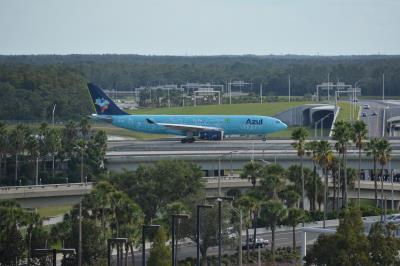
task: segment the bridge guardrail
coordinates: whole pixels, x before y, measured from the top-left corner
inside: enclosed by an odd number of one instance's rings
[[[54,184],[38,185],[18,186],[0,186],[0,193],[3,191],[12,191],[10,190],[17,191],[25,190],[38,189],[59,188],[62,187],[71,187],[73,188],[76,187],[91,186],[95,183],[91,182],[85,182],[83,183],[70,183]]]

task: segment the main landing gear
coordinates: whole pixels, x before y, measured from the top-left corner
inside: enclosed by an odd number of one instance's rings
[[[194,137],[191,137],[187,138],[183,138],[181,139],[181,143],[191,143],[195,142],[195,138]]]

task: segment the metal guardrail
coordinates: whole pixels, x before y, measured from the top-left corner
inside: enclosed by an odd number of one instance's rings
[[[70,183],[54,184],[38,185],[18,186],[1,186],[0,189],[0,193],[3,191],[16,191],[18,192],[28,190],[36,190],[52,188],[77,188],[85,186],[93,186],[94,182],[86,182],[82,183]]]

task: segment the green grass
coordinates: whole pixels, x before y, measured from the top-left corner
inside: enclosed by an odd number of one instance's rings
[[[72,206],[73,205],[61,205],[59,206],[55,206],[40,208],[38,208],[38,213],[42,218],[46,218],[55,216],[59,215],[64,214],[71,210]]]
[[[130,113],[134,114],[166,114],[170,115],[174,114],[199,115],[264,115],[271,116],[275,115],[280,112],[284,111],[290,108],[305,104],[310,102],[268,102],[264,103],[254,103],[238,104],[210,105],[204,105],[195,107],[191,106],[187,107],[160,108],[148,109],[141,109],[135,110]]]
[[[357,97],[360,99],[369,100],[380,100],[382,99],[382,95],[377,95],[379,96],[361,96]],[[385,100],[400,100],[400,96],[389,96],[385,95]]]
[[[341,107],[340,108],[339,114],[336,121],[350,121],[350,109],[351,103],[347,102],[340,102],[337,104]],[[358,106],[357,104],[356,107],[353,120],[354,119],[357,121],[360,108],[359,104]]]

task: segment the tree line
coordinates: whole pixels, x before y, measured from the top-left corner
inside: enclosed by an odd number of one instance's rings
[[[121,55],[71,55],[67,56],[0,56],[0,119],[50,119],[54,105],[56,105],[56,118],[60,120],[67,119],[74,119],[92,112],[92,106],[85,82],[93,82],[105,88],[129,91],[141,86],[146,87],[165,84],[184,84],[188,82],[223,84],[236,80],[243,80],[254,84],[250,92],[258,96],[259,84],[263,85],[265,95],[283,95],[282,91],[287,91],[289,73],[291,77],[291,89],[292,95],[302,96],[314,93],[316,85],[327,81],[327,75],[330,74],[330,80],[334,82],[340,81],[349,84],[358,84],[362,89],[363,95],[381,95],[382,81],[382,74],[385,73],[385,95],[390,96],[400,96],[397,88],[400,84],[400,58],[396,56],[353,56],[333,57],[273,56],[232,56],[198,57],[176,57]]]
[[[82,177],[86,181],[95,180],[95,177],[104,171],[103,163],[107,145],[107,137],[105,131],[93,131],[89,122],[88,118],[83,118],[79,122],[69,121],[62,128],[50,126],[46,123],[42,123],[37,127],[29,127],[24,124],[18,124],[13,126],[0,122],[0,185],[34,185],[52,183],[81,182]]]

